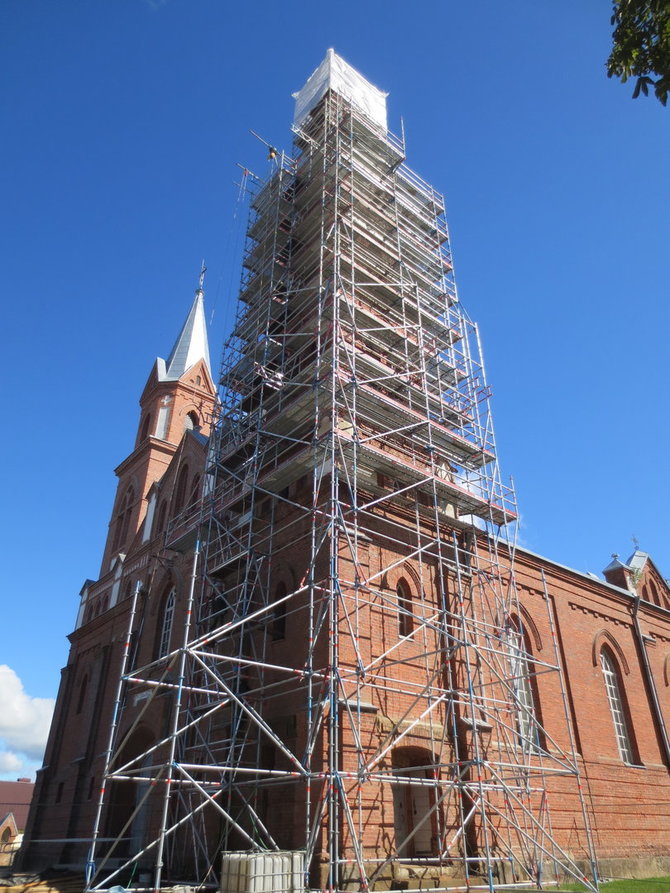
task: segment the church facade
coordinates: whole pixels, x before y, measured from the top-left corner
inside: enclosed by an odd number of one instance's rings
[[[670,588],[646,553],[611,561],[600,580],[515,546],[506,531],[516,518],[512,499],[500,482],[477,335],[456,294],[442,197],[404,165],[404,144],[387,131],[385,96],[331,51],[296,97],[293,156],[272,154],[269,179],[254,187],[242,290],[234,332],[225,351],[220,391],[213,382],[204,319],[202,282],[168,361],[157,360],[142,394],[135,448],[116,470],[119,481],[99,579],[85,582],[43,766],[38,776],[23,852],[24,866],[64,865],[86,869],[89,889],[210,882],[234,892],[241,874],[280,872],[279,889],[454,889],[574,877],[595,885],[598,874],[662,873],[670,863]]]

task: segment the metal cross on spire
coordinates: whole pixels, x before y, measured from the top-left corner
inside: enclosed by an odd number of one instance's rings
[[[201,264],[201,268],[199,278],[199,290],[203,290],[204,279],[207,268],[206,269],[204,257]]]

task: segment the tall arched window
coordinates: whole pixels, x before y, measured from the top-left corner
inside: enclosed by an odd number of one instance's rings
[[[172,396],[166,395],[161,400],[156,424],[155,437],[162,439],[166,439],[168,431],[171,410]]]
[[[166,524],[167,506],[167,500],[163,499],[160,504],[156,522],[155,533],[156,535],[163,532]]]
[[[188,503],[194,503],[200,498],[201,478],[197,473],[194,477],[191,488],[191,495]]]
[[[400,637],[408,637],[413,632],[412,600],[410,587],[406,580],[402,579],[397,582],[396,590],[398,606],[398,629]]]
[[[607,647],[603,647],[600,652],[600,662],[605,684],[606,691],[615,731],[619,754],[623,762],[634,765],[637,761],[632,737],[629,726],[621,682],[617,664],[612,654]]]
[[[113,540],[112,545],[112,550],[115,551],[125,545],[128,535],[133,508],[133,504],[135,499],[133,486],[131,484],[126,491],[120,504],[116,520]]]
[[[188,464],[183,464],[180,469],[178,474],[175,493],[174,512],[175,514],[181,511],[184,506],[186,498],[188,477]]]
[[[173,587],[169,593],[165,601],[163,613],[158,652],[158,658],[163,657],[169,653],[170,649],[176,597],[175,590]]]
[[[81,713],[85,702],[88,686],[89,679],[88,674],[85,674],[81,680],[79,687],[79,689],[76,710],[77,715]]]
[[[123,519],[119,546],[123,546],[126,543],[128,536],[133,505],[135,497],[134,494],[134,490],[131,486],[126,494],[126,507]]]
[[[272,637],[273,641],[285,639],[286,628],[287,602],[283,600],[280,604],[276,604],[273,610],[272,617]],[[275,601],[286,598],[287,592],[285,584],[281,581],[277,587],[275,593]]]
[[[144,418],[142,425],[140,437],[140,442],[142,442],[148,437],[151,420],[151,414],[147,413]]]
[[[534,685],[534,670],[528,637],[519,620],[515,617],[507,631],[507,642],[511,668],[511,688],[514,695],[518,744],[525,752],[539,752],[543,745],[540,728],[538,700]]]

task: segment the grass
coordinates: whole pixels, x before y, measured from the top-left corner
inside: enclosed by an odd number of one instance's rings
[[[655,877],[657,878],[635,879],[620,879],[601,883],[600,886],[601,893],[670,893],[670,877]],[[574,891],[574,893],[583,893],[585,887],[580,884],[563,884],[559,887],[561,891]]]

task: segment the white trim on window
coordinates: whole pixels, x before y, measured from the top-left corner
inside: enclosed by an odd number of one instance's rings
[[[175,590],[172,588],[166,600],[163,614],[163,618],[158,655],[159,659],[169,653],[174,615],[175,601]]]
[[[155,433],[156,438],[164,440],[166,437],[168,427],[168,423],[171,407],[167,404],[160,406],[157,421]]]
[[[537,753],[542,750],[537,719],[537,712],[531,678],[529,664],[530,657],[526,650],[524,634],[516,629],[509,629],[508,634],[508,645],[511,661],[512,683],[516,704],[516,722],[519,745],[525,753]]]
[[[635,764],[634,754],[623,702],[621,695],[619,679],[616,665],[606,649],[602,648],[600,652],[600,660],[610,709],[614,726],[619,753],[623,762],[630,764]]]

